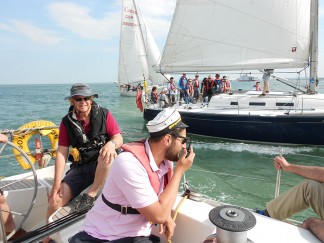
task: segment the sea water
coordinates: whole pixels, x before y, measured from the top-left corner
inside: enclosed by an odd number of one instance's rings
[[[252,209],[257,208],[261,209],[265,207],[266,202],[274,198],[277,171],[273,168],[273,158],[283,150],[283,154],[288,161],[296,164],[324,166],[324,148],[313,146],[283,146],[236,142],[222,139],[199,136],[191,136],[193,140],[193,146],[196,156],[192,168],[185,174],[191,188],[209,197],[228,203]],[[12,131],[29,122],[36,120],[47,120],[59,125],[62,118],[67,112],[69,104],[64,98],[69,95],[71,84],[35,84],[33,85],[0,85],[0,130],[8,129]],[[118,88],[112,83],[105,84],[90,84],[93,91],[99,94],[99,98],[95,100],[100,106],[108,108],[112,112],[122,131],[125,142],[137,140],[148,136],[143,115],[136,107],[135,97],[121,97]],[[0,176],[7,176],[25,172],[18,164],[14,157],[0,157]],[[280,192],[284,191],[303,180],[304,178],[282,171]],[[233,90],[241,89],[252,89],[253,83],[244,83],[232,82]],[[306,210],[293,218],[302,222],[307,217],[316,215],[310,210]],[[319,89],[324,93],[324,84],[320,83]],[[270,89],[275,90],[271,82]],[[46,137],[43,142],[46,146]],[[54,163],[53,159],[50,164]]]

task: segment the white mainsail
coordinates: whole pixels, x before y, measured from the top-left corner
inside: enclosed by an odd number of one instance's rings
[[[299,68],[307,66],[309,60],[310,38],[310,0],[230,0],[178,0],[166,44],[161,59],[159,67],[161,72],[197,72],[241,70],[274,69]]]
[[[162,84],[164,80],[163,76],[153,71],[152,66],[156,64],[158,59],[160,56],[160,52],[148,28],[140,14],[134,0],[123,0],[122,18],[120,36],[119,66],[118,83],[121,85],[126,84],[143,83],[144,78],[152,82],[148,84]]]

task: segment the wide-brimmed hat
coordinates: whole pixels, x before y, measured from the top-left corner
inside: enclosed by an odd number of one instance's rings
[[[152,120],[150,121],[146,125],[151,137],[155,137],[167,134],[171,132],[173,130],[177,128],[187,128],[188,126],[182,122],[182,120],[180,114],[177,110],[173,109],[166,109],[162,111]]]
[[[92,96],[93,97],[98,98],[98,94],[94,93],[92,93],[90,86],[86,84],[82,83],[75,83],[77,84],[73,84],[70,90],[70,96],[68,96],[64,99],[69,99],[76,96],[81,96],[88,97]]]

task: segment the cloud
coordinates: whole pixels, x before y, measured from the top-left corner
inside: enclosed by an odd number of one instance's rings
[[[91,12],[89,8],[82,6],[69,2],[56,2],[56,3],[49,4],[47,8],[50,13],[51,17],[62,27],[82,37],[88,39],[101,40],[105,40],[119,35],[120,17],[120,12],[115,12],[107,13],[104,17],[100,18],[95,18],[91,16]]]
[[[16,33],[15,32],[17,31],[15,29],[8,25],[3,23],[0,23],[0,29],[10,32]]]
[[[59,37],[55,32],[39,28],[32,24],[28,22],[15,20],[11,20],[14,29],[18,32],[24,35],[30,39],[34,42],[47,45],[56,45],[61,43],[65,41],[65,39]]]

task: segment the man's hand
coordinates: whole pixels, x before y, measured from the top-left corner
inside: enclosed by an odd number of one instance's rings
[[[171,215],[166,222],[162,225],[160,223],[159,228],[159,234],[163,234],[164,231],[165,234],[167,239],[170,241],[174,233],[174,230],[176,226],[176,224],[172,218],[171,219]]]
[[[109,164],[117,157],[116,148],[116,144],[110,141],[109,141],[100,149],[99,154],[99,158],[97,159],[101,160],[106,163]]]
[[[190,146],[190,152],[188,157],[186,159],[187,152],[188,152],[186,148],[184,148],[183,152],[177,163],[176,167],[178,168],[178,167],[183,169],[183,173],[184,172],[189,169],[192,165],[195,157],[195,152],[194,154],[193,148],[194,147]]]
[[[2,134],[0,134],[0,142],[6,143],[8,141],[8,137],[6,135]]]
[[[281,170],[281,169],[285,171],[287,171],[287,170],[290,165],[286,160],[284,157],[280,156],[276,156],[274,159],[274,166],[277,170]]]

